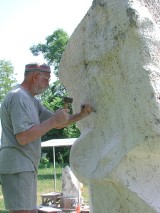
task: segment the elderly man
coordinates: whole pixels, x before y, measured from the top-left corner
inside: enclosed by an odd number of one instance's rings
[[[37,171],[39,162],[41,155],[41,136],[43,135],[53,128],[61,128],[78,121],[91,113],[92,109],[90,105],[84,105],[81,108],[81,112],[70,116],[68,113],[68,109],[60,109],[55,112],[54,113],[42,106],[39,100],[35,96],[42,93],[48,88],[49,84],[51,70],[49,66],[45,64],[40,65],[38,64],[27,64],[25,67],[24,81],[8,93],[1,106],[2,141],[0,153],[0,166],[1,182],[5,205],[10,212],[32,213],[37,212],[36,208],[37,178]]]

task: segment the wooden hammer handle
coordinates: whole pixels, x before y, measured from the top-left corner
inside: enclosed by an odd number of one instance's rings
[[[68,103],[64,103],[64,108],[67,109],[69,105]]]

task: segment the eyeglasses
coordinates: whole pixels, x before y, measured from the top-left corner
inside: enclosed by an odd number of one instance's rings
[[[39,74],[49,82],[51,79],[52,78],[48,78],[40,73]]]

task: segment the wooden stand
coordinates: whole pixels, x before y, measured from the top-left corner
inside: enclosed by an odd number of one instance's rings
[[[51,204],[55,204],[56,206],[60,205],[60,203],[62,195],[61,193],[54,192],[50,192],[52,193],[41,194],[42,200],[42,205],[47,206]]]
[[[75,204],[75,199],[68,198],[64,198],[62,195],[62,193],[54,192],[50,192],[52,193],[41,194],[42,200],[42,205],[37,209],[39,213],[56,213],[60,212],[65,213],[63,212],[74,213],[72,212],[76,213],[76,209],[74,209],[72,205]],[[84,206],[85,207],[81,207],[81,213],[88,213],[90,212],[89,209]]]

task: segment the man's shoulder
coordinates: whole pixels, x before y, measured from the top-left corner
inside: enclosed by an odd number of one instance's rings
[[[16,96],[21,95],[28,95],[26,91],[25,93],[25,89],[24,91],[20,86],[21,85],[18,85],[14,87],[9,93],[9,95],[13,96],[16,95],[14,96],[18,95]]]
[[[31,96],[28,92],[23,89],[18,85],[19,86],[14,87],[10,92],[8,95],[9,95],[11,99],[12,98],[15,99],[13,98],[18,99],[16,98],[20,99],[24,99],[25,100],[31,97]]]
[[[12,89],[6,96],[2,103],[2,107],[4,106],[8,108],[7,106],[11,105],[12,104],[16,103],[16,106],[19,102],[19,104],[22,103],[26,103],[26,104],[30,102],[30,98],[29,94],[22,89],[18,84],[17,86]]]
[[[23,93],[24,93],[22,89],[21,89],[19,85],[15,86],[14,88],[11,88],[13,89],[9,91],[4,100],[6,100],[12,97],[13,96],[18,96]]]

